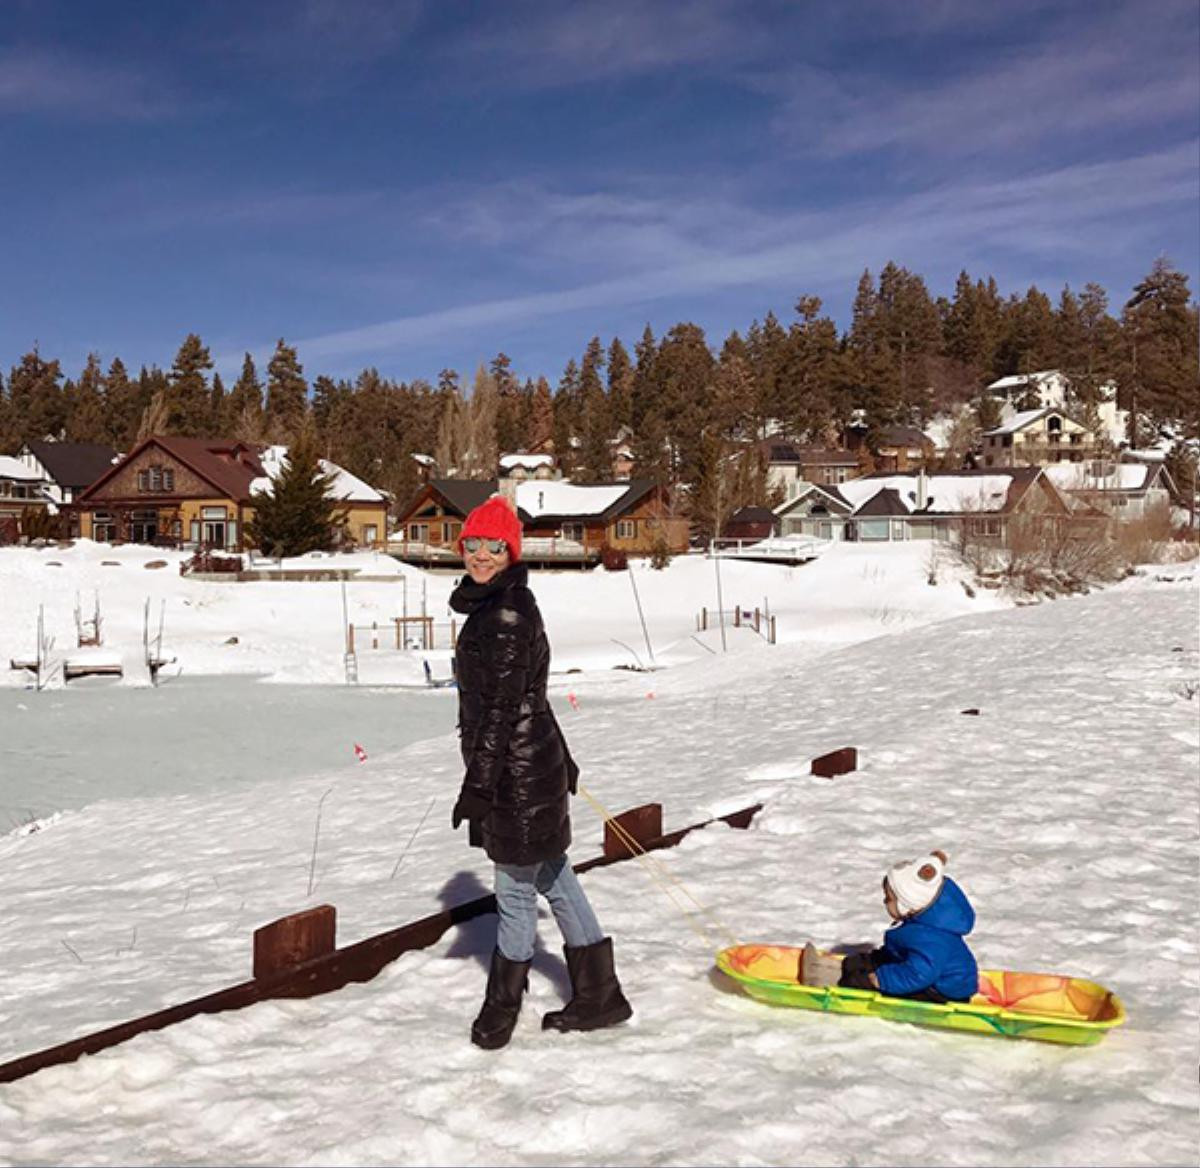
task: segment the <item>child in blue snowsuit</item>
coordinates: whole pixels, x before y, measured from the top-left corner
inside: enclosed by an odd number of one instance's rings
[[[884,903],[895,924],[886,933],[883,946],[864,954],[851,954],[843,960],[838,985],[849,988],[878,990],[889,996],[936,1002],[965,1001],[977,992],[978,971],[976,962],[963,938],[972,930],[976,914],[959,885],[943,874],[948,857],[936,850],[923,858],[898,864],[891,868],[883,880]]]

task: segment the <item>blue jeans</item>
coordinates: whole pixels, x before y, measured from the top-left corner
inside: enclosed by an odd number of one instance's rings
[[[564,855],[552,860],[526,865],[496,864],[494,885],[499,919],[496,948],[510,961],[521,962],[531,960],[534,954],[538,915],[537,893],[546,896],[566,945],[573,948],[593,944],[603,939],[604,935],[568,858]]]

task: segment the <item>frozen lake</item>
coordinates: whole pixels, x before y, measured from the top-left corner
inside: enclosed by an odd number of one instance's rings
[[[358,742],[372,756],[453,731],[457,712],[456,691],[266,684],[247,677],[181,677],[154,689],[99,682],[46,691],[0,689],[0,835],[36,818],[106,799],[201,793],[266,780],[337,772],[358,766],[352,747]]]

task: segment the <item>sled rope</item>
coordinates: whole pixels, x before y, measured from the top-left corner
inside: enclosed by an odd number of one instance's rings
[[[670,874],[662,864],[648,854],[646,850],[616,819],[614,815],[580,782],[577,789],[593,806],[617,837],[644,866],[652,879],[707,947],[716,948],[712,940],[723,935],[731,947],[739,942],[713,911],[701,903],[678,878]],[[691,901],[693,908],[682,902],[680,895]],[[713,924],[711,929],[701,922],[706,918]],[[703,919],[699,922],[693,916],[698,916]]]

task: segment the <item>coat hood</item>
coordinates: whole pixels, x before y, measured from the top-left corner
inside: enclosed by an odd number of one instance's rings
[[[951,878],[945,877],[939,896],[925,909],[907,919],[913,923],[941,929],[960,936],[970,934],[975,922],[975,912],[960,887]]]

